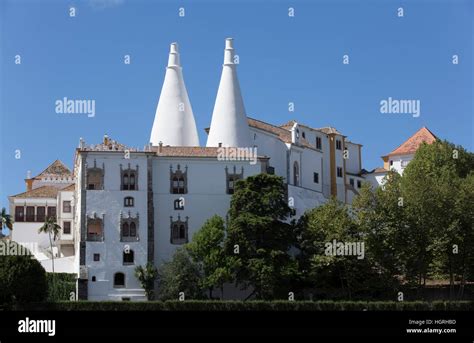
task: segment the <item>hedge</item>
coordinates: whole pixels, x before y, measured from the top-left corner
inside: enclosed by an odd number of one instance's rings
[[[419,301],[405,302],[383,301],[373,301],[369,302],[359,301],[200,301],[196,300],[182,301],[174,301],[124,302],[114,302],[106,301],[102,302],[92,301],[61,301],[53,303],[46,303],[28,304],[16,307],[15,310],[48,310],[71,311],[432,311],[436,310],[445,311],[474,311],[474,301],[437,301],[429,302]]]
[[[71,293],[76,293],[76,275],[69,273],[52,273],[47,273],[48,291],[48,296],[47,300],[52,301],[56,300],[57,301],[62,300],[69,301],[71,297]],[[52,281],[54,277],[54,282]]]

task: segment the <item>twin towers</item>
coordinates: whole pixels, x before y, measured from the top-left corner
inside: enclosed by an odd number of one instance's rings
[[[161,143],[166,146],[199,146],[198,134],[191,104],[185,86],[177,43],[171,43],[168,64],[160,97],[158,103],[151,133],[150,142],[155,146]],[[235,52],[232,38],[227,38],[225,42],[224,60],[221,78],[212,116],[206,147],[247,147],[251,146],[249,126],[241,93],[236,69]]]

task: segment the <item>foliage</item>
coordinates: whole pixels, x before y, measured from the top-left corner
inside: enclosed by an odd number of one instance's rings
[[[180,295],[184,295],[184,299],[201,299],[204,297],[200,285],[200,281],[202,277],[198,265],[192,260],[187,252],[185,248],[178,248],[173,256],[172,260],[165,263],[158,269],[159,291],[159,296],[160,300],[172,300],[179,299]]]
[[[46,299],[48,290],[45,270],[37,260],[31,255],[29,251],[13,241],[8,243],[16,246],[16,250],[24,249],[27,254],[5,255],[0,256],[0,304],[4,306],[12,303],[23,302],[43,301]]]
[[[298,269],[296,260],[289,252],[296,241],[295,231],[293,225],[283,221],[289,217],[291,210],[287,203],[286,190],[282,177],[266,174],[259,174],[237,182],[230,206],[228,234],[225,245],[227,254],[236,256],[237,267],[235,271],[236,281],[244,288],[251,288],[257,299],[264,299],[287,298],[292,284],[297,278]]]
[[[158,272],[156,268],[152,263],[148,262],[145,267],[141,266],[137,266],[135,269],[135,275],[141,284],[142,287],[145,291],[148,300],[154,300],[154,291],[155,281],[158,275]]]
[[[54,275],[51,273],[46,273],[48,288],[48,296],[47,301],[51,302],[54,301],[69,301],[76,298],[71,296],[71,294],[76,292],[76,274],[66,273],[55,273]],[[54,277],[54,282],[52,281]]]

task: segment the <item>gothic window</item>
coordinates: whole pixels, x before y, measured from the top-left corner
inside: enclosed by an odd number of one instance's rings
[[[187,167],[186,165],[184,173],[181,169],[180,165],[178,163],[177,167],[177,171],[173,171],[172,166],[170,166],[170,193],[175,194],[186,194],[187,192]]]
[[[235,185],[237,181],[243,179],[243,175],[244,171],[242,166],[241,169],[240,173],[237,173],[236,168],[236,166],[233,166],[233,172],[229,174],[229,171],[227,167],[225,168],[226,176],[226,193],[229,194],[233,194],[235,189]]]
[[[138,190],[138,169],[139,167],[140,166],[136,165],[136,169],[131,169],[130,163],[128,163],[128,168],[126,169],[122,169],[122,165],[120,165],[121,177],[121,190]]]
[[[133,250],[123,251],[123,264],[125,265],[130,264],[134,264],[134,252]]]
[[[124,273],[118,272],[119,273],[115,273],[114,278],[114,287],[117,288],[124,288],[125,286],[125,277]]]
[[[104,170],[105,168],[104,163],[102,168],[98,168],[96,164],[96,160],[94,160],[94,166],[93,168],[89,168],[87,169],[86,178],[86,186],[87,190],[103,190],[104,186]]]
[[[124,200],[124,207],[133,207],[134,205],[134,198],[132,197],[125,197]]]
[[[299,186],[299,165],[297,161],[295,161],[293,165],[293,176],[294,182],[292,183],[296,186]]]
[[[173,221],[173,217],[170,217],[171,231],[170,236],[170,240],[171,244],[183,244],[188,242],[188,220],[189,218],[187,216],[185,221],[182,221],[180,216],[178,214],[178,219],[175,221]]]
[[[139,226],[139,219],[138,212],[135,218],[131,217],[131,215],[129,211],[128,213],[128,217],[124,217],[122,213],[121,214],[120,220],[121,226],[120,238],[122,242],[126,242],[137,241],[139,240],[138,228]]]
[[[87,240],[90,241],[103,241],[104,237],[104,235],[103,218],[99,218],[95,213],[93,217],[88,217],[87,220]]]

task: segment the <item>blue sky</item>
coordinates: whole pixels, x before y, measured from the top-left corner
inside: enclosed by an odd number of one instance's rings
[[[60,159],[71,168],[75,149],[81,136],[89,143],[98,143],[105,134],[127,145],[142,148],[148,141],[167,62],[169,43],[179,42],[185,80],[197,123],[201,145],[206,143],[204,128],[209,126],[221,71],[225,37],[233,37],[240,58],[239,77],[248,116],[280,125],[292,119],[313,127],[334,126],[351,140],[363,144],[363,165],[368,170],[381,165],[380,156],[392,150],[422,126],[426,126],[438,136],[473,150],[473,34],[474,2],[469,0],[325,1],[131,1],[124,0],[84,1],[0,1],[0,206],[7,206],[7,196],[25,191],[24,180],[28,169],[35,175],[56,159]],[[55,114],[55,101],[64,97],[75,99],[92,99],[96,101],[96,116]],[[390,97],[397,99],[416,99],[421,101],[421,115],[417,119],[408,114],[380,114],[380,101]],[[131,56],[131,65],[125,65],[122,60],[127,53]],[[76,7],[76,17],[69,17],[69,6]],[[288,112],[288,102],[295,102],[295,113]],[[178,17],[178,7],[185,7],[185,17]],[[452,65],[453,54],[459,55],[459,65]],[[288,17],[288,7],[295,8],[295,17]],[[397,17],[398,7],[404,8],[404,18]],[[349,54],[350,65],[343,65],[342,58]],[[21,55],[21,65],[15,65],[15,55]],[[21,159],[14,158],[16,149],[21,150]]]

